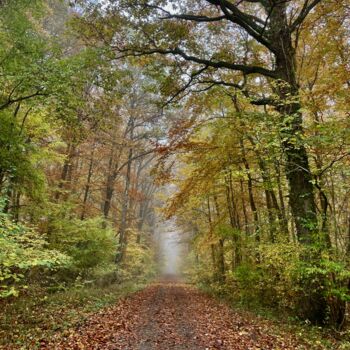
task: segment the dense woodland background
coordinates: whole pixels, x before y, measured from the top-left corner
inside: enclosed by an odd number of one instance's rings
[[[157,229],[159,223],[172,216],[183,233],[182,276],[218,295],[251,308],[269,308],[311,323],[344,331],[348,325],[350,234],[350,6],[347,0],[261,0],[117,1],[1,0],[0,5],[0,246],[0,302],[8,312],[21,313],[15,307],[20,301],[79,290],[103,289],[107,286],[149,281],[159,273],[162,259]]]

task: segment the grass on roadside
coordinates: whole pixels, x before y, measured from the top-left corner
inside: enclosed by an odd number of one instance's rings
[[[226,293],[217,293],[217,291],[205,285],[200,285],[199,288],[205,293],[210,295],[220,301],[227,303],[234,311],[250,317],[257,317],[271,323],[270,332],[278,337],[283,335],[283,333],[288,333],[298,338],[308,345],[308,350],[350,350],[350,330],[349,328],[341,332],[330,328],[314,326],[304,321],[289,316],[281,312],[262,306],[257,303],[252,304],[240,303],[236,300]]]
[[[114,303],[119,299],[138,290],[142,289],[146,285],[129,282],[121,284],[114,284],[107,287],[98,287],[94,286],[84,287],[75,287],[70,289],[49,294],[44,290],[39,288],[30,290],[27,295],[17,299],[0,303],[1,312],[0,315],[0,349],[28,349],[33,350],[39,348],[41,339],[51,339],[56,336],[64,335],[72,328],[77,326],[81,323],[92,313],[102,308]]]

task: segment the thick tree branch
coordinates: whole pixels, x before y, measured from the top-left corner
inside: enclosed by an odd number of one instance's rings
[[[238,6],[226,0],[205,0],[214,6],[219,6],[222,11],[225,15],[227,19],[236,24],[237,24],[247,31],[248,34],[250,35],[260,43],[266,47],[271,51],[274,52],[274,48],[272,43],[264,36],[264,32],[266,32],[266,27],[265,22],[258,18],[254,16],[245,13],[240,10]]]
[[[16,98],[12,99],[10,95],[6,102],[5,102],[1,105],[0,106],[0,110],[2,110],[15,103],[23,101],[29,99],[33,97],[40,96],[45,96],[46,94],[42,92],[40,91],[42,90],[39,90],[34,93],[29,95],[23,96]]]
[[[190,55],[186,54],[183,50],[179,48],[169,49],[153,48],[155,49],[146,49],[145,51],[137,50],[128,53],[127,49],[125,54],[118,58],[132,56],[136,57],[155,54],[170,55],[181,56],[184,60],[192,62],[219,69],[226,69],[236,71],[241,71],[246,75],[255,74],[259,74],[268,77],[276,79],[278,76],[276,72],[259,66],[253,66],[241,64],[236,64],[225,61],[214,61],[209,59],[205,59]]]
[[[147,4],[146,3],[146,7],[153,8],[163,12],[167,15],[160,19],[170,19],[174,18],[197,22],[210,22],[219,21],[226,19],[240,26],[245,29],[248,33],[260,43],[272,51],[274,50],[272,43],[264,35],[266,28],[266,22],[259,18],[255,16],[242,12],[237,6],[226,0],[205,0],[213,5],[220,7],[224,15],[215,17],[211,17],[198,15],[184,14],[172,14],[167,10],[161,7],[153,5]],[[259,3],[261,1],[253,1]]]
[[[168,15],[160,18],[163,19],[179,19],[197,22],[211,22],[220,21],[224,19],[226,19],[226,17],[225,15],[214,17],[203,16],[197,15],[181,14],[175,15],[177,14],[170,14]]]
[[[239,90],[242,90],[243,88],[243,86],[239,84],[235,83],[228,82],[220,80],[201,80],[197,83],[200,84],[212,84],[213,86],[218,85],[229,87],[231,87],[235,88]]]
[[[265,106],[269,105],[272,106],[276,106],[276,100],[272,98],[266,97],[264,98],[257,99],[253,99],[249,102],[252,104],[258,106]]]

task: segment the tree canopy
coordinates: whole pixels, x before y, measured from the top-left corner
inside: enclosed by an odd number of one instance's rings
[[[148,281],[159,274],[166,258],[162,254],[162,232],[165,222],[174,222],[181,233],[181,272],[184,278],[248,306],[252,304],[283,311],[312,323],[346,329],[349,303],[350,203],[349,167],[350,153],[349,97],[350,85],[350,8],[347,0],[193,0],[189,1],[163,0],[48,1],[0,0],[0,194],[0,302],[9,303],[15,295],[20,299],[38,288],[44,293],[83,285],[120,284],[126,281]]]

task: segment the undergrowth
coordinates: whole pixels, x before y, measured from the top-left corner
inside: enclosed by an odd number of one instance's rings
[[[308,346],[307,350],[350,350],[350,330],[349,328],[341,332],[329,327],[320,327],[314,326],[309,323],[292,316],[284,312],[279,311],[275,309],[263,306],[257,302],[247,303],[242,302],[233,297],[234,294],[230,293],[222,288],[215,288],[215,286],[201,283],[197,285],[203,292],[215,298],[219,301],[228,304],[236,312],[253,317],[258,317],[267,320],[271,322],[271,333],[278,337],[287,332],[294,335],[303,341]]]
[[[63,336],[68,333],[70,329],[76,327],[83,322],[91,313],[115,303],[117,300],[143,288],[146,284],[140,283],[126,282],[128,283],[116,284],[103,287],[98,286],[80,287],[74,287],[70,289],[49,294],[44,289],[34,288],[26,295],[11,301],[7,300],[0,303],[1,310],[0,319],[0,349],[27,349],[34,350],[40,347],[41,340]]]

